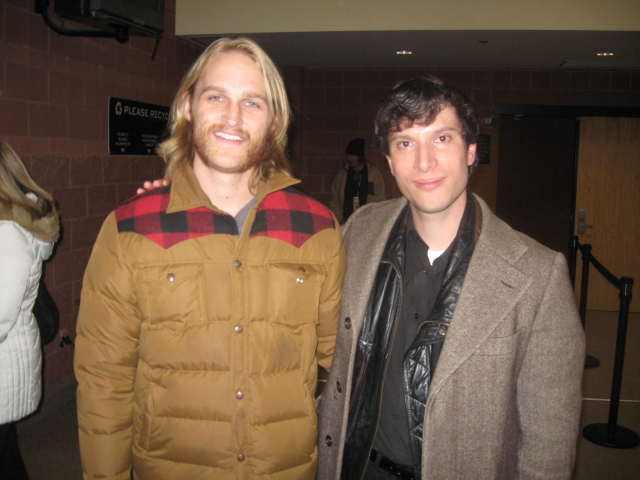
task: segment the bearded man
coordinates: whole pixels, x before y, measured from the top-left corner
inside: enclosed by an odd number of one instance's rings
[[[171,184],[134,197],[109,215],[98,237],[84,279],[76,345],[75,368],[78,383],[78,411],[81,454],[85,478],[158,480],[169,479],[313,479],[317,464],[315,395],[318,364],[328,369],[332,360],[345,259],[339,226],[330,210],[291,187],[300,182],[292,177],[285,151],[290,112],[282,79],[269,57],[251,39],[221,39],[209,46],[187,73],[172,106],[169,138],[158,149],[165,159]]]

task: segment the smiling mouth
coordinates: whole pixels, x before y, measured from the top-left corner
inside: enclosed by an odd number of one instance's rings
[[[441,178],[436,178],[438,179],[422,180],[416,181],[415,184],[421,189],[426,190],[430,190],[434,189],[440,185],[443,179]]]
[[[228,140],[238,141],[242,141],[245,139],[241,137],[240,136],[228,134],[221,132],[215,132],[214,135],[221,138]]]

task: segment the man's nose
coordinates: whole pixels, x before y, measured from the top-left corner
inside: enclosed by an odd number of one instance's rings
[[[224,113],[223,119],[228,125],[233,126],[237,126],[241,125],[242,121],[242,112],[240,106],[234,102],[228,102],[226,109]]]
[[[436,156],[430,147],[422,145],[418,147],[416,151],[415,168],[421,171],[426,171],[433,167],[437,162]]]

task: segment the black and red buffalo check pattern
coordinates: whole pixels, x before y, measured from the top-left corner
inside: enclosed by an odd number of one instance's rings
[[[115,214],[119,232],[133,232],[144,236],[166,249],[182,241],[207,235],[218,234],[238,235],[237,225],[233,217],[215,212],[206,207],[200,207],[189,210],[171,213],[166,213],[169,201],[171,186],[156,189],[132,198],[116,209]],[[282,240],[299,247],[314,234],[328,228],[334,228],[333,218],[329,210],[321,204],[293,189],[289,188],[268,195],[259,207],[250,236],[265,236]]]
[[[299,248],[313,235],[327,228],[335,228],[333,217],[328,208],[293,188],[289,188],[267,195],[257,211],[255,220],[250,233],[250,237],[265,236],[282,240]]]

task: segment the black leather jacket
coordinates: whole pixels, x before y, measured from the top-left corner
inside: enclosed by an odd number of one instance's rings
[[[378,425],[383,385],[402,302],[402,275],[404,270],[405,254],[406,222],[411,209],[407,206],[400,215],[391,231],[382,256],[360,334],[355,358],[353,382],[341,479],[361,479],[365,472]],[[420,478],[423,422],[430,383],[463,282],[479,230],[480,216],[473,196],[468,192],[465,212],[451,251],[434,308],[428,318],[419,328],[415,339],[406,353],[403,360],[405,400],[412,454],[416,478]]]

